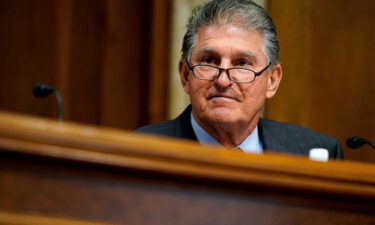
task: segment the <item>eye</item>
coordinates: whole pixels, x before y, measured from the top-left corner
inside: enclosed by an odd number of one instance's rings
[[[252,66],[253,64],[250,62],[246,60],[242,59],[237,61],[236,61],[235,65],[241,67],[245,67],[247,68]]]
[[[202,58],[201,63],[206,64],[214,64],[215,60],[214,58],[209,56],[206,56]]]

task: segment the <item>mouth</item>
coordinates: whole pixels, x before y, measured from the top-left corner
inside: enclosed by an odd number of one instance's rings
[[[237,101],[238,100],[234,97],[230,95],[222,94],[214,94],[216,95],[209,96],[208,100],[220,99],[233,100]]]

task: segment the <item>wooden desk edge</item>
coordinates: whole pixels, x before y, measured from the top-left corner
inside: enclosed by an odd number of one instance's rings
[[[0,147],[3,152],[15,152],[19,154],[26,154],[92,163],[123,168],[128,168],[176,175],[248,184],[276,186],[282,188],[305,191],[330,193],[336,195],[347,195],[375,199],[375,166],[364,163],[341,161],[333,161],[326,163],[311,161],[303,157],[274,154],[254,155],[213,147],[204,147],[192,142],[136,134],[120,130],[65,122],[63,123],[37,117],[0,112]]]

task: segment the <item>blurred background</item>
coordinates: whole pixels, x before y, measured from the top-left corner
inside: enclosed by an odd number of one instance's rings
[[[135,1],[119,0],[0,0],[0,110],[56,118],[56,103],[53,95],[41,100],[31,94],[33,83],[44,82],[55,86],[62,94],[64,120],[133,130],[137,127],[175,117],[190,103],[182,91],[177,71],[177,64],[186,23],[192,8],[203,0],[139,0]],[[375,0],[364,0],[356,2],[348,0],[264,0],[257,2],[269,10],[276,25],[281,49],[280,54],[284,75],[279,91],[276,96],[266,104],[264,114],[265,118],[298,124],[339,139],[344,148],[346,159],[360,161],[375,162],[375,151],[366,146],[358,150],[350,150],[345,147],[345,138],[356,134],[375,142],[375,78],[374,73],[375,59],[374,55],[375,31]]]

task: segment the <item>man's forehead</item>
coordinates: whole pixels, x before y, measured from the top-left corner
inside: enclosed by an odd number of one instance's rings
[[[241,56],[245,57],[258,58],[264,56],[264,48],[263,39],[262,35],[258,32],[248,28],[241,25],[229,23],[230,24],[224,24],[218,25],[216,24],[200,27],[196,33],[195,42],[193,45],[193,55],[216,54],[220,55],[224,53],[228,55],[229,54],[232,56]]]
[[[220,52],[216,49],[208,47],[205,47],[198,49],[198,55],[213,54],[219,54]],[[257,57],[257,54],[254,52],[249,50],[245,50],[239,49],[232,52],[235,53],[237,55],[239,55],[251,57]],[[225,47],[224,45],[223,47]]]

